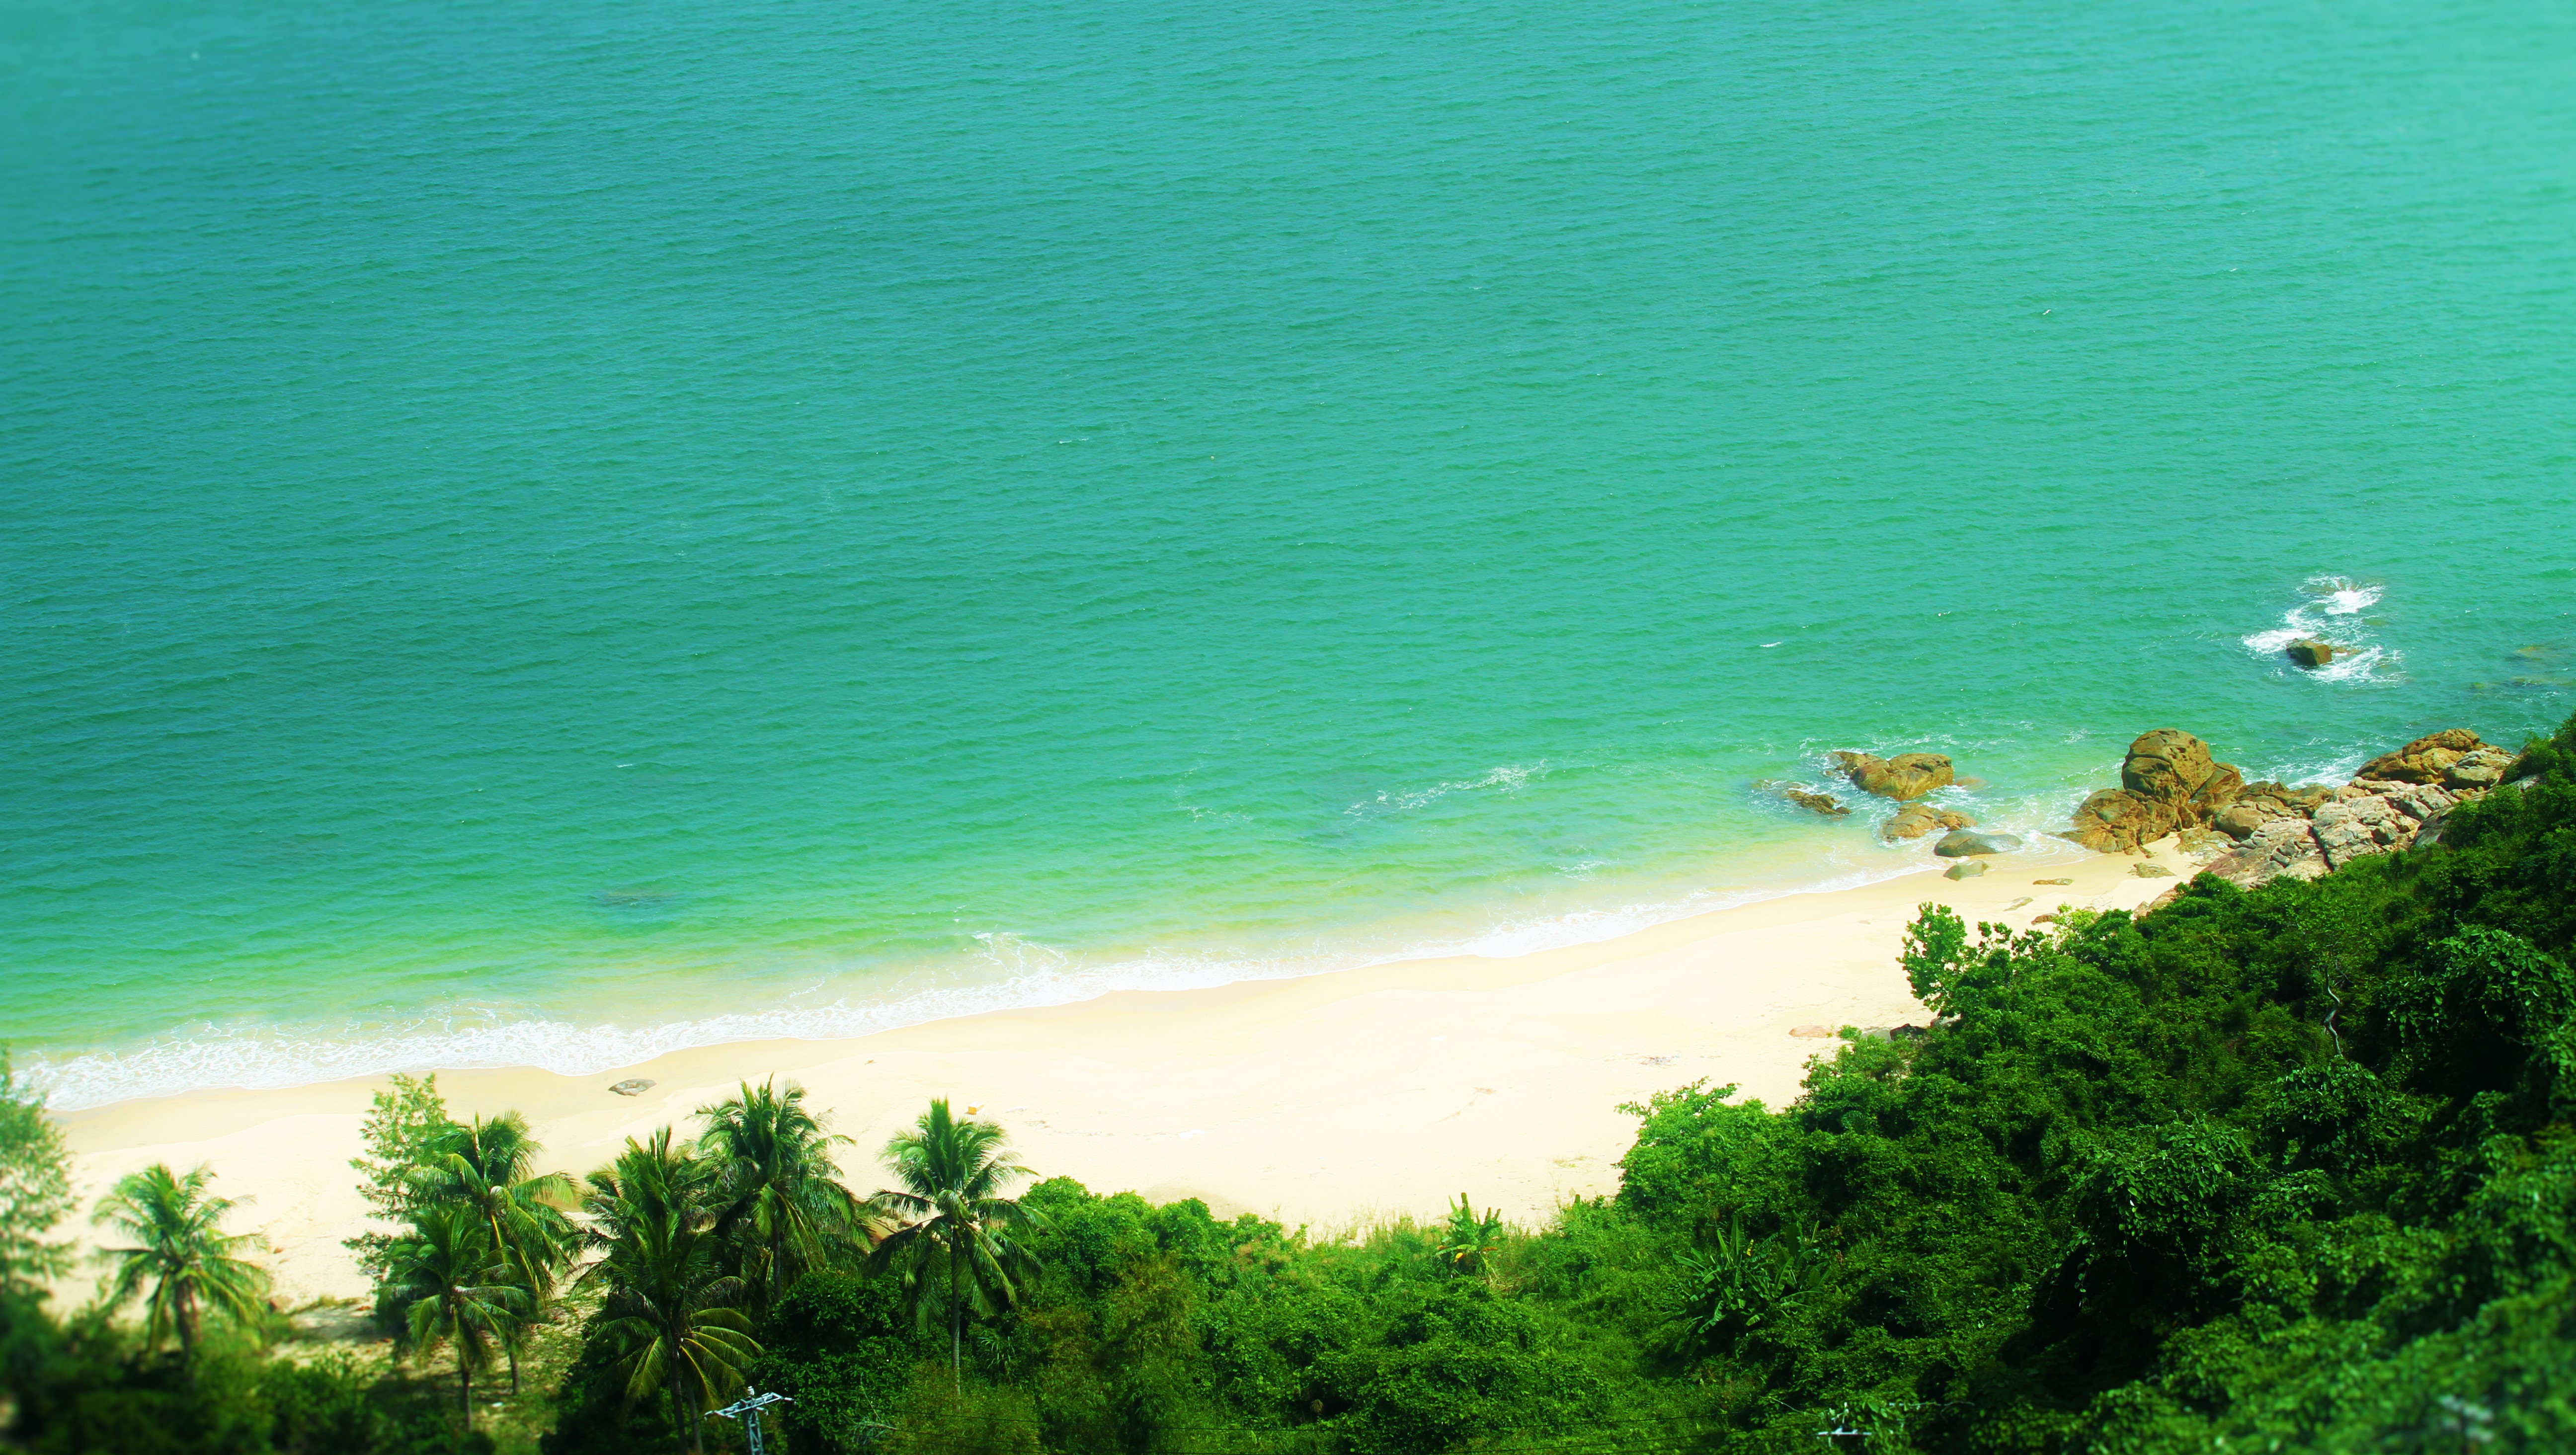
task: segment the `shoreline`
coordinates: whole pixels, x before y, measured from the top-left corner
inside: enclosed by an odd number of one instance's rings
[[[1809,1057],[1839,1044],[1797,1028],[1894,1025],[1922,1018],[1895,960],[1904,927],[1926,901],[2021,928],[2060,905],[2133,909],[2178,882],[2189,862],[2167,841],[2155,853],[2178,877],[2134,878],[2130,855],[2008,853],[1982,877],[1953,881],[1930,869],[1850,888],[1777,896],[1519,957],[1450,956],[1190,989],[1115,991],[1084,1001],[939,1019],[843,1040],[745,1040],[677,1050],[634,1065],[575,1076],[529,1067],[439,1071],[440,1088],[457,1118],[521,1110],[545,1147],[544,1165],[580,1176],[656,1125],[679,1124],[745,1079],[797,1079],[854,1144],[840,1158],[847,1181],[864,1194],[879,1183],[874,1151],[935,1095],[999,1121],[1037,1177],[1071,1175],[1096,1191],[1134,1190],[1157,1202],[1199,1196],[1221,1217],[1247,1211],[1324,1232],[1375,1218],[1435,1216],[1461,1193],[1522,1223],[1547,1218],[1565,1199],[1610,1191],[1635,1124],[1617,1106],[1703,1078],[1779,1106],[1797,1095]],[[282,1306],[367,1292],[340,1240],[366,1227],[349,1162],[378,1075],[285,1089],[215,1091],[120,1102],[59,1115],[75,1155],[75,1191],[85,1208],[117,1177],[153,1162],[214,1167],[218,1195],[253,1200],[227,1226],[262,1235]],[[606,1089],[632,1076],[657,1083],[630,1100]],[[87,1275],[59,1287],[66,1303],[87,1296]]]
[[[1756,854],[1728,864],[1728,888],[1658,886],[1676,891],[1462,929],[1452,923],[1385,921],[1355,936],[1360,946],[1392,939],[1403,948],[1215,958],[1145,948],[1093,958],[1004,935],[997,937],[1038,967],[989,981],[947,981],[956,972],[925,964],[898,978],[930,982],[902,998],[626,1023],[588,1024],[544,1012],[464,1030],[337,1034],[319,1027],[270,1027],[240,1039],[148,1041],[135,1049],[54,1055],[22,1048],[17,1070],[64,1115],[148,1100],[243,1091],[281,1091],[403,1072],[534,1069],[575,1077],[634,1068],[666,1056],[728,1044],[854,1040],[939,1021],[1084,1003],[1112,994],[1212,988],[1453,959],[1515,959],[1613,941],[1712,913],[1783,898],[1863,887],[1943,867],[1924,840],[1897,846],[1873,843],[1855,858],[1847,837],[1811,842],[1803,855]],[[2024,836],[2027,855],[2073,861],[2092,851],[2056,841],[2037,822],[2064,822],[2078,799],[2061,795],[2033,813],[1995,817],[1988,827]]]

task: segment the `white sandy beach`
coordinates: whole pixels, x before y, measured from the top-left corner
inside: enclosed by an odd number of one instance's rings
[[[2134,908],[2177,881],[2132,876],[2133,857],[2010,855],[1983,877],[1954,882],[1929,871],[1861,888],[1786,897],[1682,920],[1620,939],[1515,958],[1427,960],[1203,990],[1124,993],[1073,1006],[982,1014],[848,1040],[741,1042],[674,1053],[641,1066],[575,1078],[535,1069],[443,1071],[438,1082],[458,1118],[516,1108],[529,1117],[553,1164],[577,1175],[611,1158],[623,1142],[769,1075],[801,1081],[857,1145],[842,1161],[854,1187],[875,1188],[875,1148],[937,1095],[1004,1123],[1032,1170],[1162,1200],[1199,1196],[1223,1216],[1247,1210],[1323,1230],[1382,1215],[1434,1215],[1461,1192],[1522,1222],[1542,1221],[1565,1199],[1611,1191],[1635,1122],[1616,1107],[1695,1080],[1734,1084],[1776,1106],[1796,1096],[1808,1058],[1837,1044],[1794,1029],[1922,1021],[1896,960],[1902,928],[1927,900],[2018,927],[2061,905]],[[220,1194],[256,1200],[229,1225],[264,1236],[283,1304],[366,1292],[340,1241],[365,1227],[350,1162],[375,1080],[274,1091],[212,1092],[120,1104],[66,1115],[84,1207],[114,1178],[151,1162],[213,1166]],[[607,1089],[628,1076],[657,1083],[632,1100]],[[2167,842],[2157,858],[2182,874],[2194,867]]]

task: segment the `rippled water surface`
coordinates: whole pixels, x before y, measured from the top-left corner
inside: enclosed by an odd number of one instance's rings
[[[2,1035],[73,1103],[474,1059],[592,1068],[723,1035],[840,1033],[988,1004],[1312,969],[1448,945],[1502,953],[1606,933],[1747,893],[1890,873],[1915,859],[1753,790],[1844,746],[1948,750],[1985,785],[1956,797],[1989,823],[2047,828],[2143,728],[2187,726],[2254,775],[2298,777],[2450,724],[2512,742],[2576,706],[2576,573],[2566,521],[2576,457],[2576,13],[2557,5],[1735,6],[1289,8],[457,3],[335,7],[33,0],[0,11],[0,623]],[[2287,632],[2355,649],[2325,673],[2285,666]]]

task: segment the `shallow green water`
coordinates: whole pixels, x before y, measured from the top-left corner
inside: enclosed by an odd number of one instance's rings
[[[1961,799],[1990,823],[2049,828],[2142,728],[2187,726],[2254,775],[2328,771],[2419,731],[2463,723],[2508,742],[2567,714],[2576,659],[2568,506],[2576,465],[2576,12],[2548,4],[2111,7],[1681,5],[1287,8],[453,3],[348,7],[29,0],[0,14],[0,540],[6,546],[1,1029],[65,1102],[482,1059],[589,1069],[728,1035],[841,1033],[984,1005],[1295,971],[1461,944],[1501,953],[1601,934],[1747,894],[1896,872],[1916,859],[1751,791],[1839,746],[1941,747],[1989,785]],[[2291,614],[2366,651],[2320,677],[2286,670],[2269,639]]]

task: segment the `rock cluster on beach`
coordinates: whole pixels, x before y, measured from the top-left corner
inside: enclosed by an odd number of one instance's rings
[[[2122,787],[2095,792],[2075,812],[2065,837],[2101,852],[2140,852],[2146,844],[2179,830],[2188,848],[2218,846],[2206,837],[2213,831],[2230,841],[2205,871],[2249,888],[2282,876],[2314,878],[2356,858],[2437,842],[2444,820],[2457,803],[2475,797],[2508,778],[2515,755],[2462,728],[2435,733],[2367,762],[2349,784],[2290,787],[2271,781],[2244,782],[2236,767],[2216,761],[2202,741],[2176,729],[2158,729],[2133,741],[2121,769]]]

